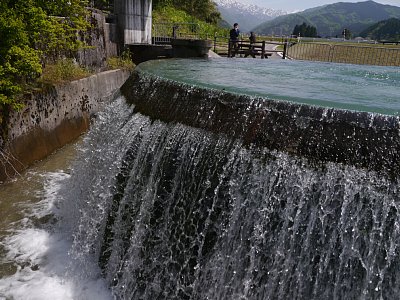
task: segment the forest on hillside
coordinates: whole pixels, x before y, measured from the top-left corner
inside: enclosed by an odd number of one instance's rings
[[[298,24],[306,23],[312,26],[316,27],[319,36],[324,37],[330,37],[341,36],[344,28],[350,30],[354,36],[358,36],[363,30],[379,21],[391,18],[400,18],[400,7],[380,4],[372,1],[365,1],[355,3],[339,2],[306,10],[301,12],[290,14],[278,17],[270,21],[265,22],[254,28],[254,31],[264,35],[271,34],[272,31],[279,32],[285,35],[291,34],[294,27]]]
[[[391,19],[381,21],[369,27],[360,33],[360,36],[376,40],[400,41],[400,18],[389,18]]]

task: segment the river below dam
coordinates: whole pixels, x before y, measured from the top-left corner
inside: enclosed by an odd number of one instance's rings
[[[55,220],[57,213],[57,204],[60,200],[57,195],[61,182],[68,179],[72,162],[76,158],[78,149],[82,143],[82,138],[72,144],[67,145],[12,180],[2,184],[0,190],[0,299],[62,300],[77,299],[112,299],[111,294],[102,280],[98,280],[100,275],[80,277],[79,272],[74,271],[73,262],[69,255],[72,240],[67,231],[59,228]]]
[[[371,100],[348,104],[348,98],[336,107],[329,106],[332,95],[312,100],[313,104],[301,102],[308,92],[282,96],[276,100],[264,90],[254,95],[236,85],[235,90],[207,73],[208,60],[171,60],[142,64],[121,89],[121,94],[98,115],[90,131],[75,143],[67,146],[15,179],[0,186],[0,300],[193,299],[396,299],[400,297],[400,251],[399,116],[399,100],[390,86],[380,107]],[[398,71],[392,68],[366,73],[358,67],[350,73],[351,66],[332,64],[315,64],[298,62],[294,68],[311,70],[325,68],[345,73],[363,86],[371,83],[388,86],[398,81]],[[236,70],[259,68],[259,60],[229,60]],[[182,68],[194,72],[192,79],[189,71],[179,80],[173,72]],[[266,61],[265,66],[273,67],[280,63]],[[225,68],[222,60],[215,64],[216,68]],[[212,87],[203,81],[213,80]]]

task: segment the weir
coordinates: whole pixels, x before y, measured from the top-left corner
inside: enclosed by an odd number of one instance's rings
[[[400,168],[400,137],[400,121],[398,117],[305,105],[282,101],[276,101],[216,91],[212,92],[206,89],[193,87],[186,85],[144,74],[139,71],[134,73],[121,89],[129,101],[133,103],[138,111],[156,119],[168,122],[177,122],[218,133],[223,133],[230,137],[243,140],[243,145],[255,145],[259,147],[279,150],[302,157],[306,157],[316,163],[329,161],[353,165],[383,172],[395,177],[399,174]],[[207,115],[206,121],[203,115]]]
[[[86,138],[85,146],[69,180],[62,189],[64,220],[71,228],[75,241],[71,252],[84,265],[95,258],[116,299],[394,299],[400,296],[400,266],[399,161],[399,121],[398,116],[314,106],[231,93],[170,80],[144,71],[140,66],[121,89],[123,97],[116,101],[102,114]]]

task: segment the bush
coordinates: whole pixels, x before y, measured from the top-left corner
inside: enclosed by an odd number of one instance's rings
[[[193,23],[198,24],[199,28],[198,27],[199,32],[198,33],[200,38],[209,38],[214,37],[214,33],[218,36],[227,36],[230,29],[222,28],[213,24],[208,23],[199,19],[195,17],[182,10],[177,9],[171,6],[163,6],[153,10],[153,26],[156,24],[166,23],[171,24],[178,23]]]
[[[92,75],[88,70],[81,67],[77,64],[71,59],[58,60],[55,64],[47,65],[44,67],[40,82],[46,84],[59,84],[71,81],[80,79]]]
[[[132,70],[135,66],[131,59],[129,50],[125,51],[124,51],[121,56],[117,57],[112,57],[108,58],[106,62],[109,69],[115,69]]]

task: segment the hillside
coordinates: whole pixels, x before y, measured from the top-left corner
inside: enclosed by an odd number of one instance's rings
[[[216,0],[215,2],[223,20],[229,23],[231,28],[233,23],[239,23],[242,32],[249,32],[253,28],[258,25],[266,21],[271,20],[278,16],[279,16],[288,14],[283,11],[260,7],[255,5],[250,5],[241,3],[234,0]]]
[[[367,38],[370,38],[376,40],[400,41],[400,19],[392,18],[390,19],[381,21],[369,27],[365,30],[360,33],[360,36]]]
[[[295,26],[304,22],[317,28],[318,35],[325,37],[330,37],[340,35],[343,29],[348,27],[355,37],[362,31],[368,27],[379,21],[391,18],[400,18],[400,7],[380,4],[373,1],[364,1],[366,2],[348,3],[341,2],[310,9],[297,13],[278,17],[271,21],[268,21],[254,28],[254,31],[260,34],[279,34],[290,35]]]

